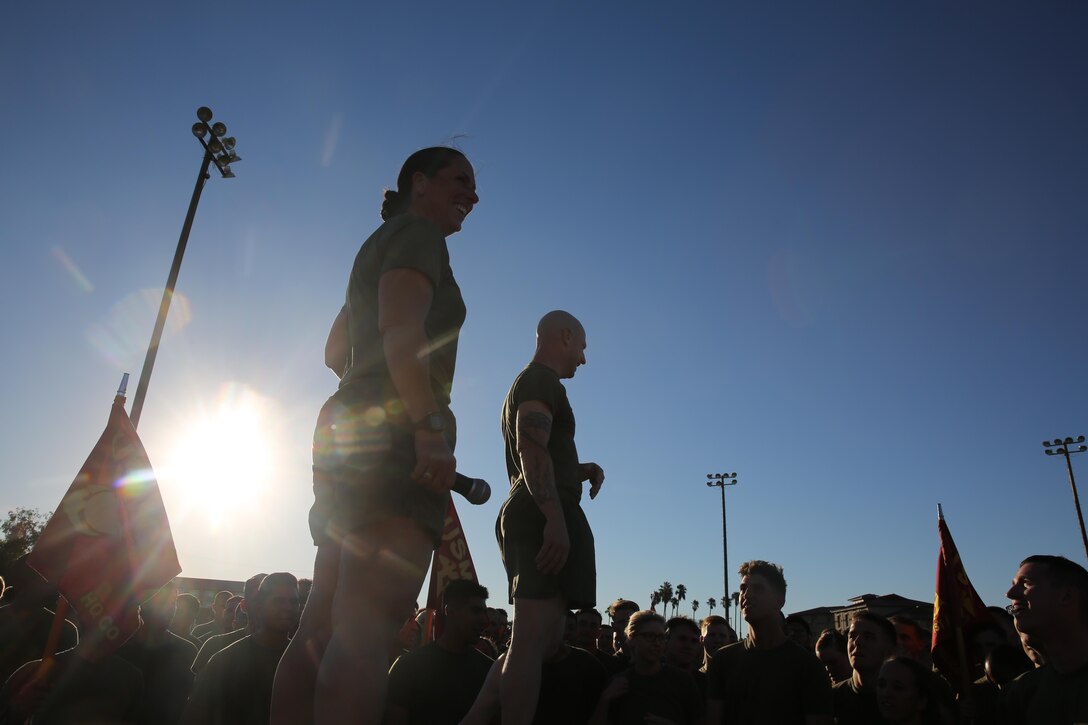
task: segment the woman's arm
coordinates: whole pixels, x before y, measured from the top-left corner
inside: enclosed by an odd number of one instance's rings
[[[350,355],[350,339],[348,325],[348,318],[346,305],[339,312],[333,323],[328,335],[325,347],[324,357],[325,365],[331,369],[339,378],[343,378],[349,365]]]
[[[379,310],[378,325],[387,364],[393,384],[405,406],[408,417],[414,423],[439,410],[430,385],[429,363],[430,343],[423,325],[433,300],[432,282],[422,273],[410,268],[397,268],[384,273],[379,280],[378,298]],[[417,465],[411,476],[424,485],[437,491],[449,490],[453,485],[456,461],[442,433],[416,429],[415,434]]]

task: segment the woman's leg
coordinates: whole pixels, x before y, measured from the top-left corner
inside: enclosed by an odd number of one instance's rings
[[[387,643],[397,632],[420,590],[434,546],[433,538],[412,519],[397,517],[348,535],[342,540],[336,586],[331,605],[331,635],[318,669],[315,698],[315,722],[319,725],[335,723],[382,723],[388,666]]]
[[[340,550],[337,544],[330,542],[318,547],[314,568],[312,589],[301,617],[298,629],[281,658],[275,677],[273,688],[270,725],[308,725],[313,722],[315,687],[318,669],[328,643],[331,631],[331,610],[339,569]]]

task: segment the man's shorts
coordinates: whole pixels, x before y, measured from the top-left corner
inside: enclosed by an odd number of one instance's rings
[[[386,404],[374,385],[356,383],[341,388],[322,407],[315,430],[313,448],[313,488],[315,500],[309,512],[310,531],[316,546],[339,541],[347,534],[365,529],[389,518],[406,517],[414,520],[439,544],[450,494],[437,494],[412,480],[410,475],[416,464],[413,429],[402,414],[398,417],[387,412],[400,406]],[[448,440],[455,440],[455,421],[447,409]]]
[[[582,508],[577,503],[561,502],[571,547],[567,562],[559,574],[542,574],[537,567],[535,560],[541,548],[545,518],[526,487],[522,484],[517,486],[502,506],[496,524],[496,535],[508,579],[510,604],[515,598],[542,599],[560,596],[566,599],[566,608],[583,608],[596,606],[596,590],[595,552],[593,535]]]

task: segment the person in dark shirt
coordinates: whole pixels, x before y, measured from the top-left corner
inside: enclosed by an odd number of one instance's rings
[[[332,326],[325,347],[325,363],[341,379],[338,391],[321,407],[313,439],[314,502],[307,519],[316,550],[312,588],[297,633],[282,660],[276,678],[272,716],[273,725],[340,722],[378,723],[384,715],[388,670],[388,642],[394,638],[423,583],[431,558],[440,541],[456,471],[456,419],[450,408],[460,330],[466,316],[466,306],[452,268],[447,238],[459,231],[478,201],[474,170],[465,155],[453,148],[427,147],[408,156],[397,175],[397,188],[385,190],[381,213],[383,224],[365,240],[349,273],[345,301]]]
[[[486,679],[494,660],[476,650],[475,645],[488,623],[486,603],[487,589],[469,580],[452,580],[443,593],[444,629],[438,639],[400,656],[389,670],[385,725],[457,725],[470,709]]]
[[[781,566],[755,559],[740,566],[740,608],[749,628],[748,639],[719,650],[712,658],[708,673],[707,720],[709,724],[750,725],[773,723],[777,725],[829,725],[832,721],[833,703],[831,687],[826,671],[812,651],[803,649],[785,635],[781,611],[785,603],[786,585]]]
[[[701,671],[706,672],[711,658],[718,650],[727,645],[737,642],[737,636],[724,617],[717,615],[709,615],[701,621],[700,626],[701,643],[703,648],[703,661]]]
[[[76,723],[139,725],[139,707],[143,685],[142,674],[124,659],[103,647],[108,647],[101,637],[90,636],[82,628],[80,641],[75,647],[59,654],[44,665],[41,659],[26,663],[11,675],[0,692],[0,723],[18,723],[32,720],[35,725],[69,725]]]
[[[706,699],[707,677],[705,672],[700,671],[704,652],[702,646],[699,626],[690,618],[683,616],[675,616],[666,623],[666,641],[664,662],[677,669],[691,674],[699,689],[701,703]]]
[[[618,599],[611,604],[607,610],[612,622],[613,639],[611,654],[602,650],[598,654],[598,658],[610,678],[615,675],[627,669],[630,665],[630,657],[627,651],[626,625],[631,615],[640,610],[638,604],[633,601],[624,599]]]
[[[161,589],[140,607],[141,627],[118,651],[118,655],[141,671],[144,685],[139,706],[139,722],[143,725],[175,725],[179,721],[192,687],[193,677],[190,666],[196,654],[196,647],[167,629],[173,618],[177,593],[176,587],[171,583]]]
[[[624,672],[614,677],[602,693],[591,720],[592,725],[642,725],[648,722],[666,722],[682,725],[699,722],[704,709],[701,694],[690,672],[683,671],[662,662],[665,653],[666,625],[663,617],[651,611],[643,611],[633,614],[628,621],[626,632],[629,645],[632,650],[632,666]]]
[[[872,725],[881,721],[876,699],[876,681],[884,660],[894,654],[897,646],[897,634],[894,626],[885,618],[868,611],[853,614],[848,631],[848,654],[852,672],[851,677],[835,684],[833,688],[834,694],[835,722],[839,725]]]
[[[943,725],[938,703],[940,698],[936,688],[936,674],[913,658],[902,656],[895,656],[885,661],[879,671],[876,684],[877,702],[880,715],[885,723],[899,725]]]
[[[169,626],[169,631],[193,644],[198,651],[201,644],[200,640],[192,635],[193,626],[200,607],[198,599],[194,595],[187,593],[179,593],[176,600],[174,617]]]
[[[227,632],[206,637],[199,648],[197,655],[192,662],[192,672],[197,675],[216,653],[222,650],[246,636],[256,633],[258,624],[255,618],[251,620],[247,618],[245,626],[234,627]],[[248,578],[243,587],[243,596],[236,606],[235,611],[244,607],[248,610],[253,608],[259,587],[267,574],[260,573]]]
[[[0,607],[0,685],[24,663],[42,658],[44,649],[53,620],[58,592],[26,564],[24,557],[16,561],[8,571],[8,589],[3,600],[4,606]],[[62,625],[57,651],[61,652],[75,647],[78,642],[77,628],[73,622],[65,620]]]
[[[1074,562],[1059,556],[1035,555],[1023,561],[1006,595],[1012,602],[1010,608],[1017,629],[1045,654],[1045,664],[1024,674],[1006,686],[1004,693],[1006,720],[1011,725],[1034,724],[1060,725],[1088,722],[1088,571]]]
[[[848,656],[846,638],[837,630],[829,628],[822,631],[817,640],[815,650],[817,657],[825,667],[832,682],[836,683],[851,678],[853,671]]]
[[[509,651],[502,671],[501,696],[504,721],[511,723],[531,722],[539,695],[541,667],[550,648],[553,628],[562,631],[565,610],[593,606],[596,598],[596,563],[593,534],[581,505],[583,482],[590,482],[589,498],[596,498],[605,479],[603,468],[595,463],[581,461],[575,442],[575,419],[562,380],[572,378],[585,362],[586,333],[582,324],[569,313],[557,310],[544,314],[537,326],[537,345],[532,360],[517,376],[504,401],[501,422],[511,489],[496,521],[496,535],[508,579],[510,600],[514,605],[514,623]]]
[[[269,722],[272,687],[277,665],[299,618],[297,579],[289,573],[279,572],[264,577],[258,590],[254,606],[250,607],[250,617],[257,622],[256,632],[241,639],[212,656],[206,667],[197,675],[192,694],[181,721],[187,725],[265,725]]]
[[[211,607],[212,619],[193,627],[191,635],[201,641],[212,635],[225,633],[229,628],[233,615],[227,615],[227,602],[234,596],[232,591],[222,590],[215,595]]]

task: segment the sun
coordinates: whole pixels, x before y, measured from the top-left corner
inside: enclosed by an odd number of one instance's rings
[[[185,508],[191,511],[201,511],[213,529],[244,511],[252,512],[260,503],[275,469],[275,437],[270,427],[270,402],[248,387],[229,384],[223,387],[215,405],[195,415],[177,438],[170,458],[169,477],[185,502]]]

